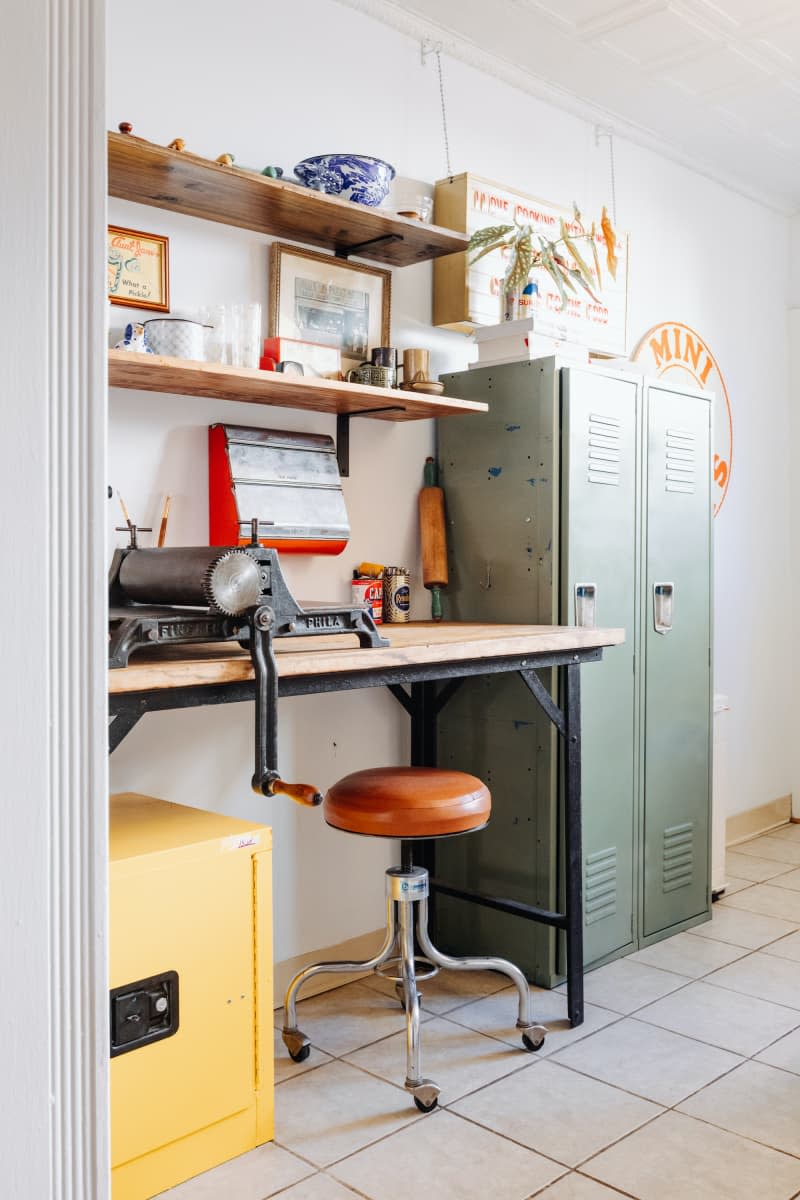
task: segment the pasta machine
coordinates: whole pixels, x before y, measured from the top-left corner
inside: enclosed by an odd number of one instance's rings
[[[274,650],[274,638],[345,634],[355,634],[362,648],[386,646],[366,606],[347,604],[300,604],[291,593],[282,572],[277,551],[259,543],[259,521],[245,522],[250,528],[250,544],[233,546],[138,548],[136,526],[129,526],[131,545],[115,550],[109,574],[109,667],[122,669],[136,650],[197,643],[235,642],[250,652],[255,678],[255,764],[252,786],[261,795],[285,794],[303,804],[319,804],[323,797],[314,787],[282,781],[277,770],[277,723],[278,673]]]

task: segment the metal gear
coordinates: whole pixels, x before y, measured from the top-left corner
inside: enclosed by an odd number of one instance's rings
[[[255,559],[243,549],[233,549],[224,552],[209,565],[204,576],[203,588],[206,599],[211,608],[226,615],[237,616],[256,605],[261,597],[261,574],[259,566]]]

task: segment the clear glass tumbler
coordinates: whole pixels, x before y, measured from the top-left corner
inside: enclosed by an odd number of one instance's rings
[[[259,364],[262,325],[261,304],[255,302],[246,304],[229,305],[230,325],[231,363],[235,366],[257,368]]]
[[[218,305],[205,310],[204,323],[211,327],[206,330],[206,360],[213,363],[226,364],[230,363],[230,349],[228,329],[227,308],[223,305]]]

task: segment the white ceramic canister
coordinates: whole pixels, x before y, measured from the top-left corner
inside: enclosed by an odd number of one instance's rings
[[[144,322],[146,344],[155,354],[196,361],[205,361],[205,335],[208,327],[199,322],[181,318],[153,318]]]

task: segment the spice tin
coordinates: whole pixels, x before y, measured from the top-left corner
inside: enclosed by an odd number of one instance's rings
[[[373,620],[377,624],[382,623],[383,617],[383,578],[365,577],[354,576],[352,582],[352,599],[355,604],[366,604]]]
[[[403,623],[410,621],[410,574],[406,568],[398,567],[386,567],[384,571],[384,620],[389,623]]]

